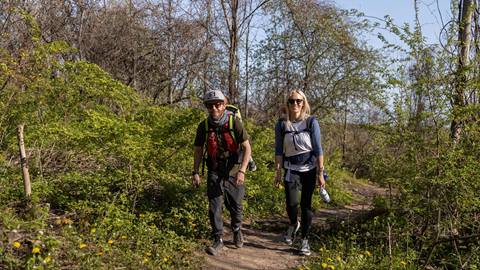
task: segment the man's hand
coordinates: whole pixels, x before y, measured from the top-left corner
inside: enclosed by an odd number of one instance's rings
[[[194,187],[198,188],[200,186],[201,180],[200,176],[197,172],[196,174],[193,174],[192,177],[192,183]]]
[[[243,184],[244,184],[245,178],[245,172],[240,170],[239,170],[236,175],[236,185],[239,186]]]

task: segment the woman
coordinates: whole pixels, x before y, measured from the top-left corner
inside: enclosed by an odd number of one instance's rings
[[[307,256],[311,254],[308,242],[308,236],[312,222],[313,211],[311,205],[313,193],[317,182],[319,186],[324,187],[325,183],[323,176],[323,152],[321,144],[321,137],[319,124],[315,117],[309,116],[310,108],[306,96],[301,90],[293,90],[289,94],[286,106],[286,119],[280,119],[276,125],[275,132],[275,185],[279,187],[282,177],[282,166],[285,170],[283,181],[285,187],[286,201],[286,208],[290,222],[288,229],[285,235],[285,240],[287,244],[292,245],[296,232],[301,228],[302,239],[301,244],[300,253]],[[301,215],[301,224],[297,219],[300,185],[301,187],[301,197],[300,201]]]

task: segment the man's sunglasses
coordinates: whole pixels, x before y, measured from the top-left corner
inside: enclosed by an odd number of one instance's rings
[[[303,103],[303,99],[288,99],[288,103],[292,105],[296,103],[297,105],[301,105]]]
[[[213,109],[214,105],[218,110],[224,103],[222,102],[218,102],[216,103],[206,103],[205,105],[207,109]]]

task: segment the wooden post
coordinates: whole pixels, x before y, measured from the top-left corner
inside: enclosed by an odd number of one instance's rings
[[[17,134],[18,138],[20,155],[21,159],[21,164],[24,182],[24,187],[25,195],[30,198],[31,192],[31,186],[30,179],[27,162],[25,149],[24,144],[23,132],[24,126],[23,124],[17,126]]]

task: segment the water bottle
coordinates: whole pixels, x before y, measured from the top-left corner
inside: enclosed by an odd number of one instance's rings
[[[322,199],[325,203],[329,203],[331,201],[330,197],[325,188],[321,187],[320,190],[320,195]]]

